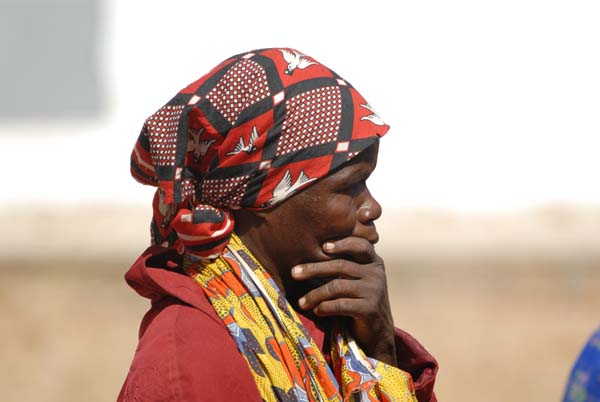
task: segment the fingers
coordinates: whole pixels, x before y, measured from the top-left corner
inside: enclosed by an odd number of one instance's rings
[[[314,313],[319,316],[344,316],[356,318],[362,315],[361,311],[363,308],[363,304],[361,300],[349,298],[340,298],[342,299],[329,300],[322,302],[313,309]]]
[[[294,267],[291,272],[294,279],[301,281],[326,278],[327,282],[313,289],[298,300],[299,307],[303,310],[311,310],[318,316],[347,316],[362,321],[366,320],[370,322],[372,317],[381,315],[382,305],[382,297],[386,297],[386,282],[384,265],[381,259],[376,253],[372,243],[364,238],[354,236],[328,242],[323,245],[323,249],[333,260],[301,264]]]
[[[323,244],[323,250],[331,260],[303,264],[293,267],[291,272],[294,279],[301,281],[312,279],[325,279],[325,283],[318,281],[321,285],[311,290],[298,300],[298,307],[303,310],[311,310],[317,316],[351,317],[350,328],[354,337],[369,355],[391,364],[395,364],[394,330],[388,297],[385,269],[383,261],[376,253],[372,242],[365,238],[357,236],[352,236],[330,241]]]
[[[378,280],[366,280],[344,279],[338,278],[329,281],[323,285],[312,290],[298,301],[299,306],[304,310],[312,310],[318,315],[340,315],[349,316],[355,318],[368,314],[369,309],[368,307],[378,295]]]
[[[292,276],[297,280],[305,280],[317,278],[337,277],[348,278],[361,278],[365,275],[363,267],[351,261],[340,259],[330,260],[330,261],[314,263],[307,263],[295,266],[292,270]]]
[[[352,236],[333,241],[326,242],[323,246],[323,250],[330,255],[340,255],[349,256],[349,258],[358,263],[368,263],[376,261],[378,257],[375,251],[374,245],[366,239],[361,237]]]
[[[304,309],[313,309],[320,303],[325,301],[347,297],[357,297],[355,281],[346,279],[334,279],[317,288],[312,290],[299,300],[300,307]]]

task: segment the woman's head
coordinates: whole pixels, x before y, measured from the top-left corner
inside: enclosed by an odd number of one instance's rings
[[[364,99],[348,82],[312,58],[292,49],[264,49],[241,54],[227,59],[206,75],[179,92],[170,102],[146,120],[132,156],[132,175],[143,183],[159,186],[154,202],[153,243],[179,247],[204,258],[218,255],[227,242],[234,225],[232,211],[242,208],[258,211],[274,207],[302,189],[316,185],[322,178],[335,175],[358,154],[373,146],[388,129]]]
[[[327,260],[331,258],[323,251],[323,243],[353,236],[365,238],[375,245],[379,238],[374,222],[381,216],[382,210],[380,205],[370,192],[365,182],[376,167],[379,143],[375,143],[333,172],[273,208],[255,211],[241,210],[235,212],[237,233],[247,242],[264,265],[276,268],[283,277],[289,276],[289,268],[302,263]]]

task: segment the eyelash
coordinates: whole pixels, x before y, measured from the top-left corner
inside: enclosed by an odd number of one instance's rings
[[[349,194],[354,195],[360,192],[365,186],[366,188],[366,181],[359,181],[361,182],[353,183],[352,185],[339,189],[338,192],[344,194]]]

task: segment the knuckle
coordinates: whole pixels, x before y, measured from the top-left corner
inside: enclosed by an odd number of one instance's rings
[[[338,314],[342,313],[343,311],[343,303],[340,301],[342,300],[335,300],[330,304],[332,304],[332,308],[335,313]]]
[[[335,315],[339,315],[342,311],[342,304],[340,300],[333,300],[328,302],[323,306],[324,313],[325,312]]]
[[[328,295],[332,293],[332,286],[331,281],[327,282],[326,282],[324,286],[324,293]]]
[[[340,285],[339,281],[334,279],[335,280],[333,280],[329,282],[330,286],[330,290],[332,294],[338,294],[340,290]]]
[[[344,279],[337,279],[332,282],[334,282],[335,290],[337,296],[349,296],[353,294],[356,287],[353,281],[348,280]]]
[[[337,259],[336,261],[335,259],[334,267],[337,272],[339,272],[343,271],[345,265],[345,261],[341,259]]]
[[[339,281],[340,280],[335,279],[330,281],[326,283],[327,293],[328,293],[332,295],[338,294],[340,290],[341,285]]]

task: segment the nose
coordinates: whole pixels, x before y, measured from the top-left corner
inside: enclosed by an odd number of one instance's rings
[[[370,241],[373,245],[378,242],[379,238],[374,222],[376,220],[380,218],[382,213],[382,208],[378,201],[374,198],[368,189],[365,189],[365,193],[357,213],[358,213],[358,220],[354,233],[355,236],[363,237]]]

